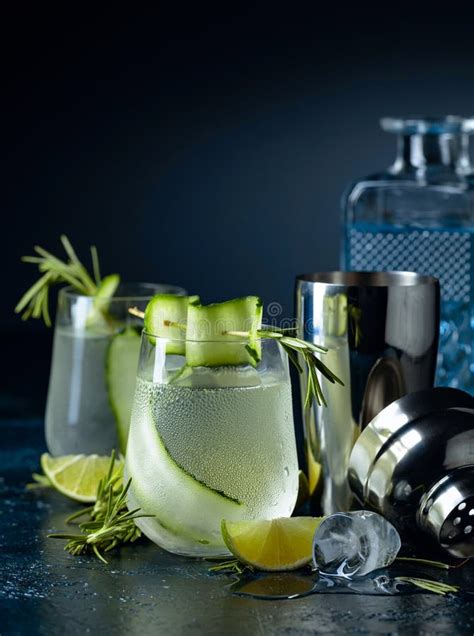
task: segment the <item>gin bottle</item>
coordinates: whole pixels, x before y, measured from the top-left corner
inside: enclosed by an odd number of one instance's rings
[[[443,118],[417,118],[403,119],[385,118],[380,121],[383,130],[397,134],[397,152],[394,164],[385,171],[374,174],[351,185],[343,200],[344,217],[342,265],[346,270],[407,270],[436,276],[441,282],[441,317],[439,353],[436,384],[460,388],[474,393],[474,177],[469,157],[468,136],[474,129],[474,120],[450,116]]]

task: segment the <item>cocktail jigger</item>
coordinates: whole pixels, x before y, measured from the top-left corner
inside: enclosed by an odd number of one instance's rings
[[[459,390],[447,388],[436,388],[410,394],[395,401],[380,412],[362,432],[353,449],[349,465],[349,483],[354,493],[361,503],[385,516],[402,532],[423,531],[429,533],[447,552],[456,557],[474,557],[474,397]]]

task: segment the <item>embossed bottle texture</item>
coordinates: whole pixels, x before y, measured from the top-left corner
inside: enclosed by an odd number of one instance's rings
[[[474,177],[469,159],[468,136],[474,126],[474,120],[455,117],[437,119],[383,119],[381,123],[383,130],[398,134],[398,150],[395,162],[387,171],[375,174],[352,185],[343,200],[344,217],[342,262],[345,269],[363,271],[407,270],[436,276],[441,282],[441,317],[439,355],[436,381],[438,385],[455,387],[474,392]]]

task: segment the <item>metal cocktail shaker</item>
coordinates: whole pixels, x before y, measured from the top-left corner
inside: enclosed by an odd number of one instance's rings
[[[353,499],[347,477],[350,454],[360,431],[385,407],[404,394],[433,387],[438,344],[439,314],[439,285],[437,279],[408,272],[331,272],[302,275],[296,280],[296,311],[298,336],[329,349],[322,357],[325,363],[344,383],[344,387],[328,382],[324,377],[319,377],[328,407],[316,405],[303,411],[307,469],[313,512],[331,513],[350,509]],[[302,378],[301,387],[303,397],[306,390],[306,378]]]
[[[364,507],[374,509],[392,522],[402,533],[411,534],[425,532],[454,557],[474,557],[474,397],[465,392],[449,388],[436,388],[406,395],[389,405],[372,420],[359,437],[351,454],[348,475],[353,492]]]

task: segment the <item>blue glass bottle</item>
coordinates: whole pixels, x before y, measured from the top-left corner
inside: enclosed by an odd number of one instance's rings
[[[468,135],[474,131],[474,118],[447,117],[439,118],[381,119],[381,126],[385,131],[398,134],[398,152],[394,163],[387,171],[374,174],[353,184],[343,198],[344,217],[342,267],[348,270],[408,270],[437,276],[441,283],[441,322],[440,345],[437,374],[437,385],[461,388],[474,394],[474,176],[469,158]]]

